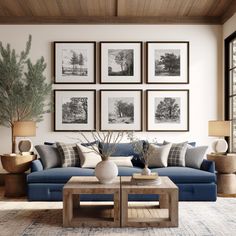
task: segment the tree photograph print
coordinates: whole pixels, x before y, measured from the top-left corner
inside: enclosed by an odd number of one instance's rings
[[[142,84],[142,42],[126,42],[122,41],[120,42],[100,42],[100,54],[101,52],[100,62],[101,68],[100,73],[100,82],[106,84],[111,84],[115,83],[120,84]]]
[[[96,42],[54,42],[55,58],[55,83],[72,83],[76,84],[83,83],[95,83],[96,67],[95,58],[95,54]]]
[[[189,84],[189,42],[180,42],[147,42],[147,83],[160,84]]]
[[[175,132],[184,131],[184,132],[189,130],[189,90],[147,90],[146,96],[147,112],[147,118],[146,116],[147,124],[147,131],[162,131],[164,132],[168,131]]]
[[[87,50],[77,50],[63,49],[62,52],[62,76],[86,76],[88,75],[87,60]]]
[[[109,49],[108,52],[108,61],[109,59],[108,66],[108,75],[111,76],[133,76],[134,64],[133,57],[134,53],[132,49]]]
[[[155,98],[155,123],[180,123],[180,98],[176,97],[174,98],[168,97],[164,97],[166,98]]]
[[[79,130],[87,131],[91,131],[96,129],[96,103],[95,105],[96,97],[96,90],[59,90],[55,89],[54,92],[54,131],[64,131],[62,132],[71,131],[81,131]]]
[[[113,123],[122,124],[129,124],[134,123],[134,98],[130,97],[116,98],[109,97],[108,100],[108,111],[109,109],[108,118],[108,123],[113,124]]]
[[[176,49],[177,50],[173,50],[159,49],[160,50],[155,50],[155,75],[158,76],[180,76],[180,50]]]
[[[142,123],[142,108],[143,110],[142,101],[142,90],[100,90],[100,131],[117,130],[115,131],[125,130],[142,131],[143,126]]]
[[[86,124],[88,120],[88,98],[86,97],[74,97],[67,99],[66,97],[64,100],[62,106],[62,123],[84,123]]]

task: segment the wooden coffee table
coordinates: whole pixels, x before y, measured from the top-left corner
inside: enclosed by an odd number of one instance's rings
[[[120,176],[111,184],[100,184],[96,177],[72,177],[63,188],[63,226],[66,227],[120,227]],[[98,206],[93,204],[87,205],[80,203],[80,194],[112,194],[114,203],[113,205],[104,204],[104,205],[99,204]]]
[[[178,187],[167,177],[160,177],[162,182],[160,185],[136,185],[130,182],[131,177],[121,177],[122,206],[121,221],[121,226],[124,227],[178,227]],[[160,195],[160,201],[159,210],[156,205],[150,209],[142,208],[138,211],[137,208],[133,209],[129,209],[128,194],[156,194]]]

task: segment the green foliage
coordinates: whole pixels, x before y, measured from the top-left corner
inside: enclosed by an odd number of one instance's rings
[[[26,49],[19,54],[21,55],[16,54],[15,50],[11,48],[9,44],[5,47],[0,43],[0,117],[0,125],[12,127],[15,121],[24,120],[30,120],[41,121],[43,118],[43,114],[49,112],[50,108],[49,104],[46,104],[45,99],[46,100],[51,91],[51,85],[45,82],[46,79],[43,74],[46,67],[46,64],[43,57],[37,60],[35,64],[31,62],[28,56],[30,51],[32,38],[31,34],[26,44]]]

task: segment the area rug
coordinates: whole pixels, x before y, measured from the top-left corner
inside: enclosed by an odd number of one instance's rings
[[[92,235],[101,236],[111,235],[118,236],[125,236],[129,235],[138,236],[170,236],[174,235],[181,236],[193,235],[200,236],[231,236],[236,235],[236,198],[218,198],[217,202],[180,202],[179,207],[179,228],[164,228],[160,229],[156,228],[62,228],[62,202],[28,202],[24,200],[13,201],[9,200],[4,201],[4,198],[0,202],[0,236],[16,236],[20,235],[27,236],[32,236],[36,235],[45,236],[68,236],[81,235],[88,236]]]

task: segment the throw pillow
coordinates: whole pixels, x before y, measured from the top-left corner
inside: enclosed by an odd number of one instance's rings
[[[80,166],[80,162],[79,155],[75,142],[74,144],[68,144],[60,142],[56,142],[56,145],[60,154],[61,159],[62,163],[62,167],[78,167]]]
[[[185,166],[185,156],[187,148],[188,142],[185,142],[181,143],[173,143],[168,156],[168,166]],[[163,145],[164,144],[168,144],[169,142],[164,141]]]
[[[186,153],[185,160],[187,168],[188,167],[199,169],[200,169],[202,162],[204,158],[204,155],[208,147],[209,146],[200,146],[198,147],[188,147]]]
[[[62,163],[61,164],[61,159],[60,154],[57,148],[53,146],[43,145],[36,145],[35,148],[37,151],[40,157],[42,164],[45,170],[46,169],[58,167],[61,167]]]
[[[167,167],[168,163],[168,157],[172,144],[170,143],[165,145],[159,146],[158,146],[154,144],[149,144],[149,148],[150,154],[148,158],[148,166],[151,167]]]
[[[114,162],[117,166],[129,167],[133,167],[132,161],[131,161],[133,157],[134,156],[112,156],[108,159]]]
[[[100,155],[98,154],[93,150],[92,149],[85,146],[81,144],[77,144],[77,149],[79,153],[80,163],[82,168],[95,168],[98,163],[102,160]],[[97,145],[93,145],[97,152],[98,150],[98,149]]]

